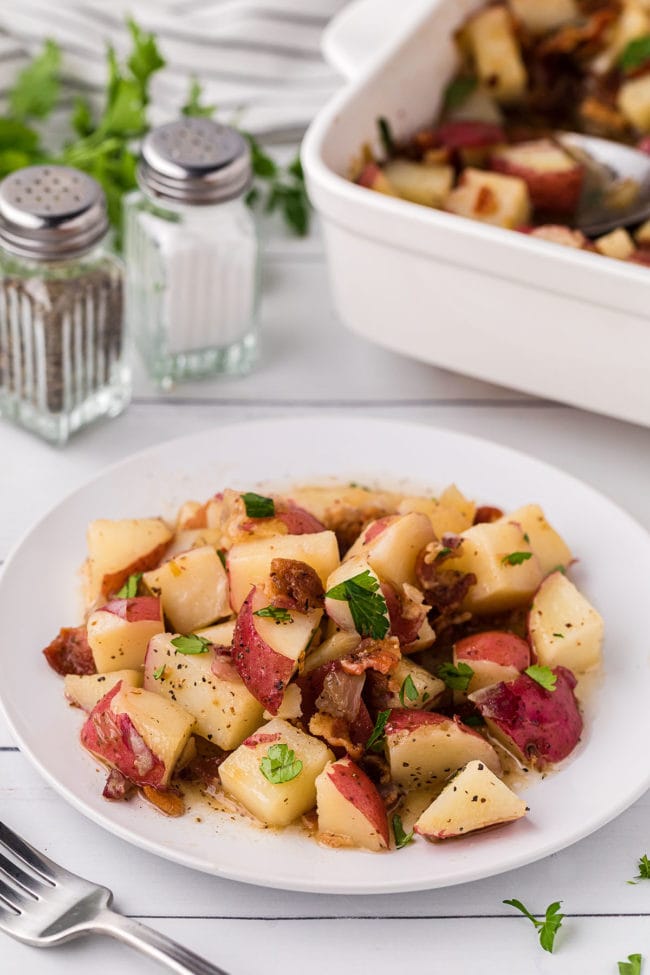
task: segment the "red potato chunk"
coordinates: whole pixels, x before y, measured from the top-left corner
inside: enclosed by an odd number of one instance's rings
[[[316,781],[318,821],[319,833],[336,837],[350,845],[363,847],[376,852],[387,849],[389,842],[389,831],[386,810],[380,795],[372,781],[350,758],[346,757],[327,765]]]
[[[491,167],[494,171],[523,179],[527,185],[532,205],[537,209],[557,214],[572,215],[576,210],[582,189],[584,174],[584,167],[573,159],[565,150],[549,139],[538,139],[498,149],[492,156]]]
[[[550,763],[558,762],[567,757],[577,745],[583,729],[583,722],[574,693],[576,679],[571,671],[564,667],[558,666],[552,670],[556,677],[555,690],[547,691],[527,674],[523,674],[513,681],[500,683],[476,692],[471,698],[485,720],[490,732],[523,762],[542,767]]]

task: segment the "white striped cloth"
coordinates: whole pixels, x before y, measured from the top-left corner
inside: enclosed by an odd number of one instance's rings
[[[7,91],[17,71],[48,37],[57,41],[63,52],[64,75],[69,87],[86,89],[92,100],[100,100],[106,77],[104,56],[107,43],[112,43],[119,55],[128,50],[129,39],[124,21],[129,14],[145,29],[155,33],[168,66],[155,77],[151,118],[156,123],[174,117],[187,96],[189,77],[196,76],[205,88],[205,102],[218,105],[220,119],[238,121],[250,131],[261,132],[281,128],[303,128],[341,83],[336,73],[324,63],[319,48],[321,32],[331,16],[343,6],[346,0],[122,0],[108,4],[105,0],[0,0],[0,97]]]

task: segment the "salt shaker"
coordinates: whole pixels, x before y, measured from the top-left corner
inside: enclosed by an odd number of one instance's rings
[[[127,287],[128,320],[149,374],[165,389],[179,381],[218,373],[239,374],[247,372],[254,361],[257,340],[256,315],[258,291],[258,245],[254,221],[244,199],[252,181],[248,144],[238,131],[205,118],[186,118],[152,129],[143,142],[138,173],[139,190],[129,195],[125,203]]]
[[[108,223],[104,194],[98,183],[87,174],[65,166],[41,165],[24,168],[7,176],[0,185],[0,413],[55,443],[64,443],[71,433],[99,417],[117,415],[130,400],[130,380],[124,349],[123,276],[121,262],[105,250]]]

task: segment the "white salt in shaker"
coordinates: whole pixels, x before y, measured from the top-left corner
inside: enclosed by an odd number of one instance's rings
[[[163,387],[170,387],[174,382],[218,373],[237,374],[248,372],[255,358],[257,337],[256,318],[258,291],[258,245],[254,220],[244,200],[252,179],[249,149],[245,139],[235,130],[205,118],[187,118],[153,129],[144,140],[138,172],[139,191],[130,194],[125,203],[125,257],[127,269],[127,316],[134,337],[150,375]]]

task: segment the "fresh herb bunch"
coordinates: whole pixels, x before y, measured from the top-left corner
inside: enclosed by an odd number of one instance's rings
[[[42,51],[21,71],[8,95],[9,112],[0,119],[0,179],[17,169],[36,164],[62,164],[72,166],[89,174],[101,184],[106,196],[109,219],[115,230],[116,248],[121,247],[122,197],[136,187],[136,175],[138,140],[147,132],[151,79],[165,64],[154,35],[141,29],[133,19],[127,19],[132,49],[124,63],[119,62],[113,46],[107,48],[108,78],[103,109],[96,117],[88,100],[80,96],[75,99],[70,121],[75,138],[57,152],[43,145],[37,123],[50,115],[60,101],[61,50],[53,40],[46,40]],[[260,202],[267,212],[279,211],[290,229],[301,237],[309,231],[310,209],[299,159],[284,169],[266,154],[251,135],[244,133],[250,145],[255,184],[248,197],[250,205]],[[195,77],[190,83],[187,99],[181,110],[185,116],[213,116],[217,106],[203,104],[201,86]]]

